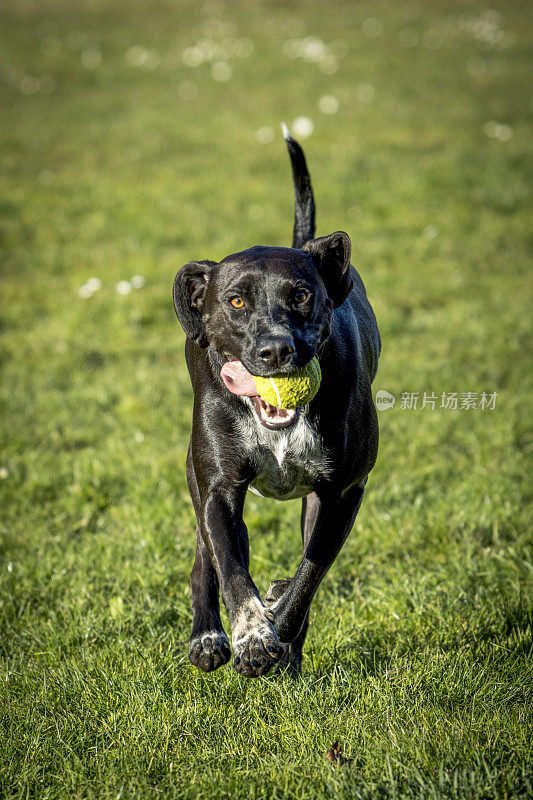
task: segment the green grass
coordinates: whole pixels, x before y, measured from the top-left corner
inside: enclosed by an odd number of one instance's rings
[[[519,798],[533,795],[531,503],[528,488],[531,463],[531,307],[530,127],[531,19],[526,1],[460,2],[256,3],[36,3],[23,0],[3,7],[0,57],[2,289],[0,652],[0,797],[5,798],[473,798]],[[187,661],[194,523],[183,470],[192,408],[180,331],[169,294],[176,269],[192,258],[217,258],[254,244],[289,244],[293,200],[288,160],[278,126],[303,114],[316,125],[305,146],[317,196],[319,235],[345,228],[380,323],[384,352],[375,386],[397,394],[395,409],[380,413],[380,452],[355,529],[315,600],[302,678],[241,679],[229,666],[210,675],[199,674]],[[248,498],[252,574],[261,590],[296,568],[299,551],[299,505]],[[498,392],[495,410],[401,409],[400,394],[441,392]],[[214,81],[211,62],[186,67],[182,53],[205,38],[229,50],[230,80]],[[317,36],[328,46],[320,63],[289,56],[287,41]],[[116,283],[142,273],[145,287],[120,296]],[[348,762],[333,766],[324,755],[337,739]],[[338,112],[327,116],[317,106],[324,94],[338,98]],[[88,278],[99,277],[103,287],[88,299],[78,294]],[[266,126],[275,133],[272,142],[258,142],[255,131]]]

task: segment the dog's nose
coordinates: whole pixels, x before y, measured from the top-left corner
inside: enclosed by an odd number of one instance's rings
[[[287,364],[291,359],[295,351],[294,341],[288,337],[263,337],[258,344],[258,357],[270,367],[280,367]]]

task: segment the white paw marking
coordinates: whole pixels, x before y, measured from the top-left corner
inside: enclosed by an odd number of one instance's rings
[[[268,617],[272,617],[270,609],[266,609],[258,598],[253,598],[241,608],[237,617],[233,620],[232,631],[232,643],[234,648],[241,649],[246,646],[246,641],[251,638],[277,637],[273,626]]]
[[[200,636],[196,636],[190,640],[191,646],[197,643],[203,644],[205,640],[209,638],[214,639],[224,639],[229,642],[226,635],[222,631],[218,630],[214,630],[205,633]]]

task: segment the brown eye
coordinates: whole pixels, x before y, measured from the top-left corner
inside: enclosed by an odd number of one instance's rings
[[[309,296],[309,292],[305,290],[301,289],[303,290],[299,290],[295,293],[294,298],[297,303],[303,303],[307,300]]]
[[[236,309],[240,309],[244,307],[244,302],[242,298],[242,297],[237,296],[239,297],[235,297],[230,301],[232,306]]]

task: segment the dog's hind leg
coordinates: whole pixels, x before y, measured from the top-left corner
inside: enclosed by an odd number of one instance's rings
[[[305,551],[311,539],[316,523],[320,509],[320,501],[316,493],[313,492],[302,499],[301,527],[302,537],[303,551]]]
[[[269,607],[274,616],[274,625],[281,642],[296,641],[305,628],[310,604],[320,583],[338,554],[353,525],[362,501],[366,479],[359,484],[352,486],[342,492],[336,491],[313,502],[314,513],[310,512],[309,523],[314,516],[314,526],[304,531],[310,536],[306,545],[304,538],[304,554],[293,579],[287,582],[286,587],[281,597]]]
[[[286,668],[297,674],[301,673],[302,653],[310,621],[307,613],[302,627],[296,638],[287,647],[286,652],[279,664],[278,670]],[[320,501],[316,493],[312,493],[302,499],[301,528],[303,551],[305,552],[313,533],[320,508]],[[289,589],[292,579],[286,578],[271,582],[265,596],[265,605],[268,607],[281,598],[284,593]]]
[[[294,675],[299,675],[301,671],[302,651],[306,636],[308,627],[308,615],[306,615],[304,622],[300,631],[294,641],[284,645],[284,652],[275,669],[276,674],[286,670]],[[265,607],[269,608],[282,597],[285,592],[289,589],[292,579],[287,577],[286,579],[279,579],[271,582],[265,595],[264,602]]]
[[[206,547],[197,527],[197,539],[196,554],[190,580],[192,601],[193,621],[189,649],[189,660],[197,667],[206,672],[210,672],[228,662],[231,655],[229,641],[221,622],[219,606],[219,589],[218,580]],[[189,455],[187,466],[187,478],[192,499],[196,510],[199,504],[199,496],[196,481]]]
[[[320,509],[320,501],[316,493],[311,493],[302,499],[301,527],[303,551],[305,553],[314,530]],[[309,614],[306,614],[301,630],[291,646],[292,652],[292,666],[297,672],[301,672],[302,653],[309,625]]]

